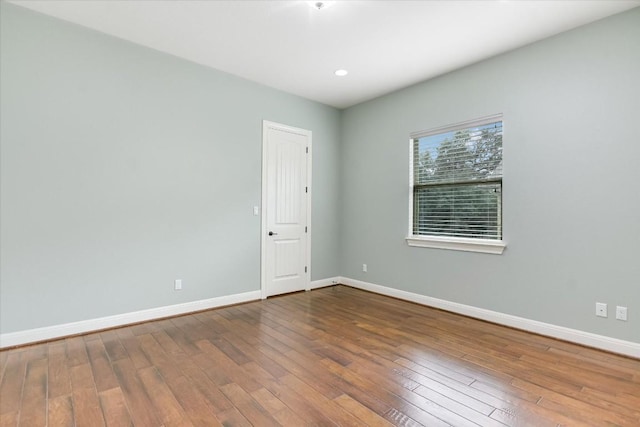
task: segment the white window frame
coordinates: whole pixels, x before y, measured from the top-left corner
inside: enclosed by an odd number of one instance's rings
[[[413,145],[415,139],[462,129],[470,128],[498,121],[503,121],[503,114],[493,115],[424,131],[412,133],[409,139],[409,159],[410,163],[409,172],[409,210],[408,233],[406,239],[408,245],[414,247],[419,247],[495,254],[501,255],[506,247],[505,239],[500,240],[492,239],[482,239],[445,236],[414,235],[413,232],[414,211],[413,207],[414,193],[414,170]]]

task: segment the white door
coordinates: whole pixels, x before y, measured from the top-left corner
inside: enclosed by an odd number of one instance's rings
[[[309,289],[310,283],[310,222],[311,132],[270,122],[263,121],[263,172],[262,213],[262,298],[279,294]]]

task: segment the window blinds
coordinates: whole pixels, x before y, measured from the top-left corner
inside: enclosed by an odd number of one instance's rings
[[[502,236],[501,205],[502,175],[502,123],[501,116],[494,116],[485,119],[412,135],[413,161],[413,234],[501,240]]]

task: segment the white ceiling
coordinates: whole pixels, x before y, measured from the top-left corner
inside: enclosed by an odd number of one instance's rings
[[[640,0],[566,0],[382,1],[361,1],[341,0],[330,2],[330,7],[317,11],[309,1],[192,1],[179,0],[77,1],[33,1],[19,0],[12,3],[72,22],[294,94],[340,108],[344,108],[376,97],[518,47],[640,5]],[[349,70],[348,77],[335,77],[334,71],[341,68]]]

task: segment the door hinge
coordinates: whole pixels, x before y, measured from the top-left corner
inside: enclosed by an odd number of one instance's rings
[[[305,228],[305,233],[307,233],[308,229],[306,225]]]
[[[305,273],[307,273],[307,266],[305,266]]]
[[[308,187],[305,187],[305,193],[308,193]]]
[[[306,147],[306,152],[308,155],[309,151],[309,147]]]

